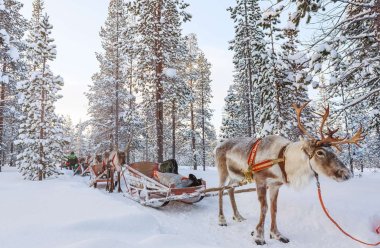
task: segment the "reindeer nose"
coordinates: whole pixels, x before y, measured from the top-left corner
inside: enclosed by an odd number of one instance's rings
[[[342,170],[338,170],[336,173],[336,176],[338,180],[341,179],[339,180],[345,181],[351,178],[354,175],[347,169],[340,169]]]
[[[351,171],[347,170],[342,170],[341,172],[342,178],[344,181],[349,179],[353,177],[353,173]]]

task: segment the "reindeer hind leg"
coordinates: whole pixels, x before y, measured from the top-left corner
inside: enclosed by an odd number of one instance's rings
[[[222,226],[227,226],[227,223],[224,215],[223,206],[223,198],[224,188],[227,177],[227,175],[221,175],[220,178],[220,183],[219,185],[221,189],[219,191],[219,225]]]

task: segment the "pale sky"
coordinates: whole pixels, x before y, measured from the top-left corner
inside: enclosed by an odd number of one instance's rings
[[[53,26],[52,34],[58,51],[57,58],[51,65],[54,73],[63,77],[65,82],[62,92],[63,97],[57,104],[57,112],[64,115],[70,115],[74,122],[87,119],[87,99],[84,94],[91,83],[91,77],[98,69],[98,64],[94,52],[102,52],[99,34],[100,28],[106,19],[109,0],[45,0],[45,10],[50,17],[50,21]],[[230,0],[187,0],[190,5],[187,11],[193,15],[192,21],[183,25],[183,34],[194,33],[198,36],[199,45],[212,65],[212,85],[213,97],[211,106],[214,111],[213,122],[218,132],[221,124],[224,101],[229,86],[232,82],[233,67],[232,60],[232,54],[228,49],[228,41],[233,39],[233,24],[226,9],[236,1]],[[32,0],[18,0],[25,4],[22,12],[29,20],[32,10]]]

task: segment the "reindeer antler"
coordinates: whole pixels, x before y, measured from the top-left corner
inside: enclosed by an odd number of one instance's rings
[[[360,126],[360,127],[356,133],[355,132],[354,136],[348,139],[349,138],[340,139],[336,139],[330,142],[330,144],[336,147],[336,145],[347,144],[354,144],[359,147],[361,147],[359,143],[360,141],[364,140],[363,131],[362,126]]]
[[[323,127],[325,126],[327,118],[328,118],[330,111],[329,104],[326,109],[325,107],[324,110],[325,110],[324,114],[317,114],[320,115],[322,118],[321,124],[319,130],[319,131],[321,139],[324,139],[325,137],[323,131]],[[334,133],[338,131],[337,129]]]
[[[362,126],[360,126],[359,130],[355,133],[353,137],[349,138],[347,136],[343,138],[335,137],[334,136],[338,131],[339,129],[332,130],[327,127],[327,133],[324,133],[323,130],[330,112],[329,106],[323,109],[326,111],[322,114],[317,114],[322,117],[321,126],[320,124],[319,131],[320,137],[321,139],[316,142],[316,146],[322,146],[326,145],[333,146],[340,151],[342,150],[340,145],[345,144],[354,144],[360,147],[359,142],[364,139]],[[302,133],[307,136],[313,140],[317,140],[308,132],[307,132],[306,128],[302,125],[300,116],[303,110],[309,102],[307,102],[300,106],[293,103],[293,108],[295,109],[297,116],[298,126]]]
[[[293,105],[292,105],[296,112],[297,116],[298,127],[303,135],[307,135],[311,140],[315,140],[315,139],[306,129],[301,122],[301,114],[303,110],[307,105],[310,101],[308,101],[300,106],[297,104],[293,103]]]

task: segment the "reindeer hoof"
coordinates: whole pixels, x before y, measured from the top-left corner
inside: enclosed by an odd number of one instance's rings
[[[270,235],[270,239],[274,239],[278,240],[283,243],[288,243],[290,240],[287,238],[281,235],[281,236],[276,237],[271,234]]]
[[[222,215],[220,215],[219,218],[219,225],[222,226],[227,226],[227,223],[225,217]]]
[[[247,220],[245,218],[240,215],[236,215],[238,216],[233,216],[233,220],[239,222],[243,222],[241,221]]]
[[[265,245],[266,244],[265,240],[255,240],[255,243],[258,245]]]
[[[278,240],[283,243],[288,243],[290,240],[288,238],[282,237]]]

